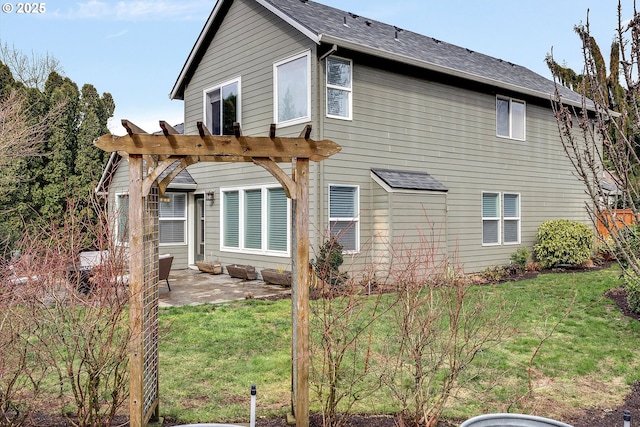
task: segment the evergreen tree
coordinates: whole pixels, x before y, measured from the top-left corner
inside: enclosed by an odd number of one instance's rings
[[[0,183],[4,177],[11,177],[13,186],[0,193],[0,240],[8,238],[12,240],[20,233],[26,223],[38,223],[42,218],[59,220],[68,210],[67,202],[70,196],[76,199],[74,206],[78,209],[86,209],[90,195],[98,182],[108,154],[93,146],[94,139],[108,132],[107,123],[115,108],[114,100],[108,92],[100,96],[94,86],[86,83],[80,91],[75,82],[52,69],[41,89],[36,86],[28,87],[15,79],[9,67],[0,62],[0,103],[12,94],[19,93],[25,107],[26,119],[30,124],[46,125],[38,153],[30,153],[23,156],[17,155],[14,160],[0,171]]]

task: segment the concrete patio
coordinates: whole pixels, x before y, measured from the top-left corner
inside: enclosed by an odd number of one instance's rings
[[[237,278],[233,278],[226,274],[213,275],[195,270],[186,269],[182,270],[171,270],[169,277],[169,282],[171,286],[170,292],[165,281],[159,282],[159,307],[169,307],[189,305],[196,305],[210,303],[222,303],[235,300],[243,300],[249,297],[256,298],[291,295],[291,288],[268,284],[260,280],[245,281]]]

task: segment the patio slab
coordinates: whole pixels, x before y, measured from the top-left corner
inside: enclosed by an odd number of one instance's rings
[[[251,298],[261,298],[290,295],[292,289],[280,286],[268,284],[260,280],[245,281],[237,278],[233,278],[226,274],[215,275],[185,268],[184,270],[172,270],[169,276],[169,282],[171,286],[170,292],[164,280],[159,283],[159,307],[169,307],[212,303],[214,304]]]

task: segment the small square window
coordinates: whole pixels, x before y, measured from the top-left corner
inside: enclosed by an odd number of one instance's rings
[[[240,79],[236,79],[222,84],[204,91],[204,120],[207,127],[212,135],[231,135],[235,132],[233,126],[235,122],[240,122]]]
[[[526,102],[508,98],[497,97],[496,100],[496,132],[497,136],[520,140],[525,140],[526,132]]]

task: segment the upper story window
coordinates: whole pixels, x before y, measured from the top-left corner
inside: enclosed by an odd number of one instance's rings
[[[302,123],[306,122],[310,120],[311,103],[310,52],[308,51],[274,64],[274,119],[276,124],[284,126]]]
[[[352,64],[351,60],[331,56],[326,59],[326,92],[327,117],[336,118],[351,120],[352,116]]]
[[[522,101],[510,98],[496,97],[496,130],[497,136],[520,140],[525,140],[526,122],[526,103]]]
[[[204,91],[204,121],[207,127],[213,135],[233,135],[233,122],[240,122],[240,79],[238,78],[208,89]]]

